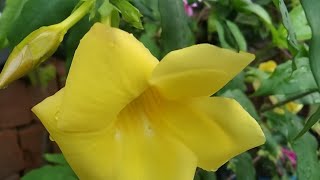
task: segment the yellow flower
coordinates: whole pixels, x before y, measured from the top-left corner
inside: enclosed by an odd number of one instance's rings
[[[76,52],[65,87],[33,108],[33,112],[38,116],[48,130],[51,136],[58,144],[66,158],[77,175],[83,180],[192,180],[197,166],[201,167],[207,170],[215,170],[231,158],[249,149],[265,143],[265,137],[259,125],[236,101],[227,98],[217,97],[208,97],[223,86],[245,67],[255,57],[247,53],[237,53],[207,44],[197,45],[171,52],[159,62],[134,36],[118,29],[107,27],[101,24],[95,24],[82,40]]]
[[[263,63],[260,63],[258,68],[260,69],[258,70],[262,70],[262,71],[271,73],[274,72],[275,68],[276,70],[277,64],[275,61],[271,60],[268,61]]]

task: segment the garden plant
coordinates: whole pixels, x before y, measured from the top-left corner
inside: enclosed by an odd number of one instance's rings
[[[22,78],[31,83],[38,81],[45,87],[55,76],[55,70],[50,64],[50,57],[54,56],[63,59],[67,73],[63,87],[55,94],[46,98],[30,110],[38,117],[48,133],[48,138],[59,146],[62,154],[43,154],[47,164],[23,174],[22,180],[190,180],[236,179],[241,180],[262,179],[279,179],[320,180],[320,122],[320,18],[320,0],[314,0],[34,0],[5,0],[0,3],[0,50],[9,51],[0,75],[0,91],[8,87],[15,81]]]

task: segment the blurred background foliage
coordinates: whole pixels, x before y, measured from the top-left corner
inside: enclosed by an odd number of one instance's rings
[[[263,0],[143,0],[112,0],[108,1],[98,0],[92,11],[69,30],[54,56],[64,59],[66,63],[66,70],[70,67],[74,53],[80,40],[95,22],[107,22],[106,17],[112,14],[112,25],[133,33],[150,51],[153,55],[160,59],[170,51],[199,43],[209,43],[237,51],[246,51],[256,54],[256,60],[215,95],[234,98],[260,123],[267,137],[266,144],[235,157],[214,173],[198,169],[195,175],[195,180],[234,179],[259,179],[263,180],[290,179],[301,179],[316,180],[320,179],[319,143],[320,139],[320,125],[318,121],[320,114],[319,106],[320,100],[319,88],[320,76],[320,38],[320,11],[320,0]],[[0,20],[0,37],[1,63],[3,64],[8,53],[24,38],[30,33],[38,28],[60,22],[70,15],[78,4],[79,0],[8,0],[0,2],[1,15]],[[26,180],[41,179],[78,179],[61,155],[52,155],[48,154],[44,157],[49,164],[28,174],[22,179]],[[35,83],[35,79],[40,79],[40,84],[44,86],[54,75],[55,68],[45,63],[27,76],[31,83]]]

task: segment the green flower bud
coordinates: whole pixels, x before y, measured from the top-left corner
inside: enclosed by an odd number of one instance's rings
[[[63,38],[67,31],[69,29],[89,12],[94,6],[95,0],[87,0],[80,3],[80,6],[66,19],[58,24],[53,25],[39,28],[31,33],[14,48],[5,64],[3,69],[0,75],[0,89],[6,87],[10,83],[20,78],[33,70],[44,61],[50,57],[56,51],[63,39]]]
[[[42,27],[34,31],[30,34],[21,42],[14,48],[6,62],[2,71],[0,75],[0,88],[4,88],[10,83],[20,78],[26,74],[33,70],[40,64],[47,59],[56,51],[64,37],[66,30],[63,26],[58,24],[53,26]]]

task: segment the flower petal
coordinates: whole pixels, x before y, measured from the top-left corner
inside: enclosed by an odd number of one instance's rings
[[[168,102],[161,106],[161,113],[158,117],[162,116],[161,118],[168,128],[167,129],[176,136],[190,148],[197,156],[199,161],[198,166],[207,170],[215,170],[217,169],[231,158],[247,150],[260,145],[264,143],[265,139],[263,132],[256,121],[234,100],[219,97],[209,98],[203,97],[205,98],[192,98],[194,99],[178,102]]]
[[[61,131],[57,126],[57,121],[62,120],[54,118],[58,112],[64,92],[61,89],[59,92],[43,101],[34,107],[32,110],[42,122],[49,132],[52,139],[56,141],[68,162],[80,179],[87,180],[95,179],[97,180],[114,179],[119,171],[116,166],[118,155],[118,147],[114,139],[114,132],[111,131],[85,132],[78,133]]]
[[[50,133],[52,138],[56,141],[70,165],[81,180],[104,180],[108,179],[117,180],[176,180],[192,180],[193,178],[197,163],[195,155],[192,151],[179,141],[162,133],[161,129],[154,127],[150,127],[143,110],[137,108],[133,111],[129,108],[120,112],[118,120],[113,127],[106,130],[94,132],[64,132],[57,128],[57,121],[61,119],[55,120],[55,116],[58,110],[63,93],[62,91],[48,98],[33,108],[33,111],[41,120]]]
[[[136,105],[133,112],[130,108],[123,110],[119,116],[118,126],[119,132],[118,136],[123,148],[122,149],[123,158],[125,166],[123,167],[123,171],[119,179],[131,180],[129,179],[138,180],[193,180],[194,175],[197,165],[197,160],[195,155],[192,151],[179,141],[171,136],[164,134],[164,130],[159,127],[158,124],[154,123],[151,119],[154,114],[150,113],[150,109],[146,110],[143,106]]]
[[[108,27],[102,24],[96,23],[81,41],[79,46],[75,54],[67,80],[60,114],[57,117],[65,120],[58,123],[59,128],[70,131],[90,131],[102,128],[108,126],[124,106],[141,94],[147,85],[147,81],[158,61],[133,35],[119,29]]]
[[[203,96],[210,96],[221,88],[243,69],[254,59],[254,55],[243,52],[237,53],[230,50],[219,48],[215,46],[207,44],[201,44],[171,52],[163,58],[154,70],[151,79],[149,80],[150,84],[154,86],[165,96],[170,99]]]

